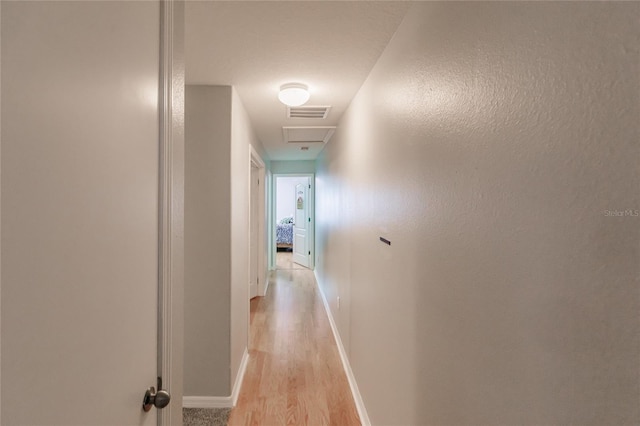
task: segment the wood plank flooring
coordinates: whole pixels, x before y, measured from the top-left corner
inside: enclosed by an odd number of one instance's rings
[[[308,269],[303,266],[293,262],[293,252],[276,252],[276,269],[280,270],[297,269]]]
[[[228,425],[333,425],[348,426],[361,424],[340,359],[336,343],[311,270],[304,268],[272,271],[267,296],[251,299],[249,360],[237,406],[232,410]]]

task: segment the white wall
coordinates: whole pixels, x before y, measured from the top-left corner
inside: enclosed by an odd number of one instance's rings
[[[276,194],[276,222],[285,217],[294,216],[295,210],[295,189],[297,184],[301,183],[305,183],[309,181],[309,177],[277,177],[276,182],[277,187]]]
[[[229,86],[208,86],[188,85],[186,96],[186,127],[185,264],[185,396],[226,397],[231,395],[248,342],[249,296],[249,208],[250,144],[268,165],[268,160],[261,143],[256,138],[247,114],[235,90]],[[266,267],[260,276],[266,276]]]
[[[250,160],[250,147],[251,145],[268,165],[268,159],[262,146],[254,132],[248,115],[235,89],[232,89],[232,121],[231,144],[231,213],[232,221],[230,246],[231,254],[231,368],[232,379],[235,383],[244,353],[247,349],[248,343],[249,311],[249,242]],[[266,276],[266,261],[264,271],[258,273],[260,277]],[[260,252],[266,251],[263,246]]]
[[[231,113],[232,92],[229,86],[190,86],[186,87],[185,118],[185,329],[184,382],[185,396],[229,396],[231,387],[230,359],[231,295],[231,259],[230,244],[232,219],[229,205],[231,197]]]
[[[640,89],[638,80],[640,3],[416,3],[415,4],[339,124],[337,131],[317,161],[318,226],[318,277],[329,300],[372,423],[377,424],[576,424],[639,424],[640,331],[639,264],[640,218],[633,216],[640,207],[639,144]],[[610,211],[630,209],[630,215],[614,216]],[[379,242],[380,235],[391,240],[391,247]]]

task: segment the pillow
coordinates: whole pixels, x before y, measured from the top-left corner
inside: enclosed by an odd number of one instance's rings
[[[293,222],[293,216],[288,216],[290,217],[285,217],[280,220],[279,223],[280,224],[292,224]]]

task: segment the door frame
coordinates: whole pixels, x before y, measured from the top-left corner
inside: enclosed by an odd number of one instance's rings
[[[315,173],[273,173],[271,181],[271,196],[269,202],[269,207],[271,215],[271,219],[269,224],[271,240],[269,248],[269,270],[276,270],[276,228],[275,223],[276,217],[277,183],[277,179],[281,177],[308,177],[310,187],[308,195],[309,203],[309,216],[311,220],[310,225],[308,239],[309,237],[309,250],[311,253],[309,256],[309,269],[314,270],[315,266],[315,177]]]
[[[2,417],[2,401],[1,394],[2,384],[1,369],[2,364],[1,357],[2,350],[1,337],[2,333],[0,333],[0,420]],[[1,264],[2,266],[1,257],[0,253],[0,318],[2,317],[1,310],[2,278],[1,280],[2,275]],[[2,134],[1,130],[2,116],[1,106],[0,109],[0,159],[2,154]],[[0,190],[0,219],[2,214],[2,193]],[[1,23],[2,7],[2,3],[0,0],[0,21]],[[2,86],[0,83],[0,99],[2,99]],[[2,56],[1,42],[0,44],[0,59]],[[1,240],[2,231],[0,224],[0,242]],[[0,82],[1,80],[1,71],[2,67],[0,65]],[[0,178],[0,188],[2,187]],[[0,331],[2,328],[0,322]],[[0,172],[0,176],[3,174]],[[0,222],[1,225],[1,219]]]
[[[248,228],[249,230],[249,247],[251,247],[251,240],[253,230],[251,226],[251,203],[258,202],[257,219],[257,227],[256,231],[258,251],[257,268],[258,285],[257,286],[257,296],[264,296],[266,293],[267,283],[266,252],[266,234],[265,230],[266,212],[265,203],[266,193],[265,188],[267,187],[265,183],[266,165],[261,157],[252,145],[250,145],[249,170],[249,218]],[[251,187],[253,184],[251,177],[251,167],[257,168],[258,179],[257,200],[253,200]],[[255,261],[252,257],[252,252],[249,255],[249,263],[248,267],[250,272],[251,263]]]
[[[160,83],[158,90],[159,137],[159,203],[158,304],[158,358],[157,363],[158,377],[162,377],[162,386],[172,394],[171,402],[166,408],[158,411],[158,425],[180,424],[182,420],[183,376],[183,353],[184,267],[184,83],[185,79],[184,56],[184,0],[179,0],[160,1],[160,61],[159,65]]]

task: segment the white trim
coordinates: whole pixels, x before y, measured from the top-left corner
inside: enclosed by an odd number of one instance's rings
[[[275,262],[274,258],[275,254],[272,249],[273,243],[272,223],[276,220],[273,216],[274,193],[273,178],[271,170],[266,170],[266,174],[265,181],[267,186],[266,191],[265,205],[267,218],[266,220],[267,248],[267,275],[269,271],[275,270],[274,266]],[[265,288],[265,295],[266,293],[266,286]],[[266,281],[268,287],[268,280],[267,282]]]
[[[252,145],[248,145],[250,146],[250,156],[251,160],[253,160],[255,164],[258,168],[266,168],[265,164],[263,160],[259,154]]]
[[[249,159],[250,163],[249,174],[249,213],[253,208],[251,204],[254,200],[258,204],[257,217],[258,220],[257,229],[252,229],[252,218],[250,213],[248,226],[249,232],[249,243],[248,247],[251,248],[251,243],[252,233],[256,232],[258,251],[257,268],[256,275],[258,279],[257,290],[257,296],[263,296],[267,293],[263,276],[266,271],[268,261],[267,257],[266,228],[266,167],[264,161],[252,145],[249,145],[250,151]],[[256,201],[252,196],[253,190],[252,167],[256,167],[259,181],[256,196]],[[249,271],[253,262],[252,253],[249,254]]]
[[[259,192],[258,195],[259,208],[258,213],[260,226],[259,227],[259,237],[258,242],[259,254],[258,276],[262,275],[258,285],[258,296],[265,296],[268,283],[268,265],[267,220],[267,187],[266,168],[263,163],[263,167],[259,169],[260,183],[258,187]]]
[[[242,386],[244,377],[248,363],[249,355],[246,347],[237,373],[232,392],[231,397],[232,406],[235,406],[237,402]]]
[[[232,400],[232,396],[224,397],[213,397],[191,396],[184,396],[182,404],[183,408],[233,408]]]
[[[0,374],[0,419],[2,418],[1,414],[2,408],[2,403],[1,392],[2,386],[1,373]],[[1,127],[2,117],[1,106],[0,109],[0,129]],[[1,17],[2,3],[0,0],[0,23],[1,21]],[[1,51],[1,46],[0,49],[0,71],[1,69],[1,56],[2,58]],[[0,219],[1,217],[1,194],[0,192]],[[1,144],[2,146],[1,140],[1,136],[0,137],[0,160],[1,158]],[[0,332],[0,355],[1,353],[1,334]],[[0,280],[0,296],[1,294],[1,278]],[[1,85],[0,83],[0,100],[1,98]],[[1,266],[0,267],[0,278],[2,275],[1,270]],[[0,366],[2,365],[1,360],[1,354],[0,357]],[[1,228],[0,230],[0,242],[1,240]],[[1,265],[1,256],[0,257],[0,265]],[[1,309],[0,311],[0,319],[1,317]],[[0,130],[0,135],[2,134]],[[2,369],[0,368],[0,373]],[[1,325],[0,328],[1,331]],[[1,70],[0,73],[1,75]],[[1,77],[0,80],[1,82]],[[1,177],[1,172],[0,175]],[[1,189],[1,184],[0,187]],[[1,224],[1,219],[0,222]],[[1,302],[0,305],[1,307]]]
[[[314,270],[314,274],[319,292],[321,296],[325,310],[327,314],[338,348],[340,356],[349,384],[360,419],[362,426],[371,426],[371,422],[368,415],[365,405],[359,390],[344,347],[328,303],[320,283],[316,270]]]
[[[184,87],[183,32],[184,4],[181,0],[159,1],[160,13],[160,47],[158,102],[159,126],[159,226],[158,281],[158,334],[157,373],[162,379],[162,387],[170,392],[175,402],[158,412],[158,426],[174,424],[176,419],[182,419],[181,407],[177,401],[182,400],[182,359],[183,349],[181,344],[183,328],[182,316],[183,302],[183,275],[184,197]]]
[[[259,295],[261,296],[266,296],[267,291],[269,286],[269,271],[265,271],[264,281],[262,285],[263,289],[262,290],[262,294]]]
[[[244,353],[233,388],[232,395],[224,397],[202,396],[184,396],[182,399],[182,408],[231,408],[236,405],[241,389],[243,380],[248,363],[249,357],[246,348]]]

